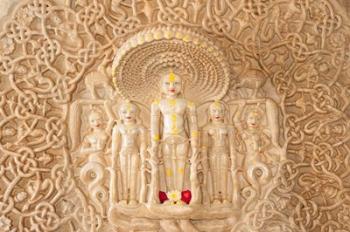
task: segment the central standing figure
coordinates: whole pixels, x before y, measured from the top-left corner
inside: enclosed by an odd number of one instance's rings
[[[183,88],[183,81],[179,75],[171,70],[168,73],[161,75],[161,88],[162,96],[160,100],[157,100],[152,103],[151,112],[151,128],[152,148],[157,154],[159,145],[161,145],[161,152],[164,163],[165,171],[166,191],[182,191],[184,186],[184,179],[186,167],[186,162],[189,157],[189,146],[191,146],[192,154],[197,153],[198,134],[196,110],[195,105],[191,102],[183,98],[182,94]]]

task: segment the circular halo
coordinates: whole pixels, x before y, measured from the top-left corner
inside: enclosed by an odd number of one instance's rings
[[[184,94],[187,99],[198,103],[213,100],[217,100],[224,97],[229,87],[231,74],[229,66],[222,51],[212,42],[202,35],[193,32],[182,28],[172,28],[162,27],[143,31],[133,36],[124,43],[118,51],[113,62],[113,82],[116,89],[122,98],[149,104],[156,99],[160,97],[160,74],[173,70],[180,75],[184,81]]]

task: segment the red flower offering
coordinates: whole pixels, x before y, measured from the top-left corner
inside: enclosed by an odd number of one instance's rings
[[[191,191],[189,190],[184,190],[186,191],[182,191],[181,194],[181,200],[187,204],[189,204],[191,200]]]
[[[168,200],[167,194],[165,192],[161,191],[159,191],[159,197],[160,203],[162,203]]]

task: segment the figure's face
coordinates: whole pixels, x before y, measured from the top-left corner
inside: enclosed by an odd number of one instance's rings
[[[171,72],[170,73],[162,78],[161,88],[163,93],[169,96],[177,96],[181,91],[182,85],[182,81],[180,77],[175,74]]]
[[[259,117],[257,112],[250,112],[247,117],[246,123],[247,121],[247,126],[250,128],[258,128],[259,126]]]
[[[95,112],[94,112],[90,114],[89,119],[89,123],[92,128],[100,128],[102,125],[102,116],[99,114]]]
[[[121,120],[127,123],[134,123],[136,121],[137,111],[137,107],[134,105],[130,103],[126,103],[121,106],[119,113]]]
[[[211,104],[209,109],[210,113],[210,117],[212,121],[216,122],[220,122],[224,121],[225,110],[224,106],[221,103],[217,102],[213,102],[215,103]]]

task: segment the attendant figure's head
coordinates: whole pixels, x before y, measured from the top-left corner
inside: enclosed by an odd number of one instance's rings
[[[211,121],[214,122],[224,122],[225,116],[225,106],[222,102],[218,101],[216,101],[211,104],[210,103],[209,110],[209,116]]]
[[[136,123],[138,114],[139,111],[137,106],[129,101],[125,101],[120,105],[119,112],[119,116],[122,123],[128,123],[126,124]]]
[[[182,86],[183,84],[182,79],[179,75],[175,73],[171,70],[170,69],[168,73],[164,73],[161,77],[161,90],[163,95],[173,97],[178,96],[182,91]]]
[[[102,128],[103,126],[103,117],[102,113],[98,110],[96,109],[94,109],[90,111],[88,119],[90,127],[92,130]]]
[[[260,109],[256,108],[253,108],[248,111],[246,115],[246,125],[248,128],[249,129],[256,130],[260,128],[261,126],[261,121],[263,117],[263,114]]]

